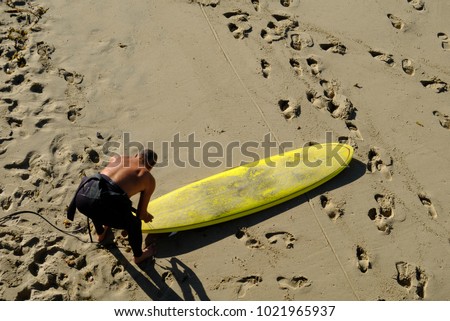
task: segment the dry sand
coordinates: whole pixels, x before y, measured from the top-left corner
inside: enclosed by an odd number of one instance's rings
[[[37,211],[52,223],[80,239],[62,233],[37,216],[25,214],[0,224],[0,300],[445,300],[450,300],[450,240],[449,171],[450,114],[449,91],[450,75],[450,2],[445,0],[332,0],[196,0],[124,1],[13,0],[0,2],[0,76],[0,203],[3,216],[21,210]],[[161,239],[155,264],[132,265],[127,243],[118,230],[105,248],[89,242],[84,215],[77,214],[75,223],[65,225],[65,210],[82,176],[97,172],[106,158],[103,148],[107,142],[122,142],[126,132],[134,142],[154,142],[156,151],[162,153],[162,142],[172,142],[177,132],[184,141],[192,132],[200,143],[261,141],[268,132],[280,142],[291,142],[298,148],[311,141],[324,142],[328,131],[334,141],[349,142],[356,150],[351,166],[333,180],[302,197],[261,213],[215,226],[181,233]],[[227,164],[214,168],[205,166],[181,168],[166,154],[169,165],[153,170],[158,183],[154,198],[181,186],[225,169]],[[243,158],[239,153],[233,153],[233,166]]]

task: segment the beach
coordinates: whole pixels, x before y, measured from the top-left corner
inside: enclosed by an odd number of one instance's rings
[[[442,0],[381,0],[366,2],[354,0],[177,0],[157,1],[28,0],[0,2],[0,176],[0,300],[39,300],[157,301],[161,300],[266,301],[357,301],[450,300],[450,180],[448,143],[450,139],[450,24],[450,2]],[[276,155],[281,144],[288,150],[317,143],[340,142],[354,147],[353,161],[341,174],[306,194],[256,214],[212,226],[161,236],[155,260],[134,265],[127,237],[115,229],[104,244],[91,243],[85,215],[77,213],[73,222],[66,219],[66,210],[83,176],[89,176],[101,170],[113,153],[133,153],[141,147],[152,147],[160,156],[160,165],[151,170],[157,182],[153,199],[185,185],[236,166],[250,159],[238,148],[249,142],[256,146],[252,155],[265,156],[267,139],[273,144],[270,153]],[[205,160],[205,149],[213,143],[223,148],[221,157]],[[174,149],[173,145],[195,147]]]

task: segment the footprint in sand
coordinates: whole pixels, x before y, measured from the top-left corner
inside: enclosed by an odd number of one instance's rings
[[[376,173],[376,172],[380,173],[383,178],[389,181],[393,180],[392,179],[392,175],[393,159],[389,156],[384,153],[378,147],[374,147],[369,150],[368,157],[367,170],[371,173]]]
[[[268,60],[263,59],[262,58],[260,62],[262,74],[264,78],[268,79],[271,71],[271,64],[266,61]]]
[[[420,81],[422,85],[426,88],[428,88],[433,90],[437,93],[441,93],[449,91],[448,90],[448,84],[445,82],[435,77],[429,80],[424,80]]]
[[[329,218],[335,221],[336,220],[340,217],[344,215],[344,211],[342,207],[342,206],[346,203],[342,202],[339,204],[334,203],[334,201],[325,195],[320,195],[320,200],[321,206]]]
[[[67,113],[67,117],[70,122],[75,122],[78,117],[81,116],[81,112],[80,111],[84,108],[81,108],[76,105],[73,105],[69,106],[69,109]]]
[[[29,300],[39,300],[38,296],[47,300],[68,300],[67,294],[70,286],[73,286],[67,278],[67,271],[74,267],[80,270],[86,267],[86,261],[84,256],[77,253],[60,248],[56,244],[62,242],[63,237],[49,234],[40,237],[30,236],[14,226],[4,226],[0,228],[0,248],[6,250],[0,258],[0,262],[2,266],[2,286],[8,290],[7,296],[2,299],[18,301]],[[71,263],[69,267],[67,262]]]
[[[366,250],[362,247],[358,245],[356,249],[356,255],[358,262],[358,268],[362,273],[366,273],[368,270],[372,268],[372,265],[370,261],[369,256]]]
[[[428,213],[432,219],[437,219],[437,212],[431,200],[427,195],[423,193],[419,193],[418,195],[419,199],[425,208],[427,209]]]
[[[8,105],[10,105],[7,108],[9,112],[11,112],[15,110],[18,106],[18,100],[14,100],[9,98],[4,98],[3,101],[4,102]]]
[[[98,152],[91,148],[87,147],[86,149],[85,147],[85,152],[87,156],[87,160],[88,160],[93,163],[99,163],[100,159],[100,156]]]
[[[306,96],[307,98],[316,109],[320,110],[324,109],[328,109],[328,105],[330,104],[330,100],[326,95],[322,95],[314,90],[310,90],[306,92]]]
[[[30,91],[35,93],[39,94],[43,93],[44,87],[42,84],[37,83],[33,83],[30,87]]]
[[[425,10],[425,4],[423,0],[407,0],[407,1],[412,7],[418,11],[422,11]]]
[[[415,292],[417,296],[421,299],[424,299],[425,297],[425,293],[426,287],[428,283],[428,277],[425,272],[424,270],[419,267],[416,267],[416,271],[415,275],[417,283]]]
[[[354,122],[347,121],[345,122],[346,126],[350,132],[350,137],[351,137],[357,140],[364,140],[362,135],[360,131],[357,126],[356,126]]]
[[[301,113],[301,107],[298,103],[293,103],[289,100],[279,100],[278,103],[279,108],[283,116],[286,120],[290,120],[299,117]]]
[[[327,109],[333,118],[345,120],[352,120],[356,118],[356,113],[357,109],[354,107],[352,102],[345,96],[341,94],[335,94],[328,104]]]
[[[235,39],[243,39],[248,37],[248,35],[252,30],[252,26],[248,22],[249,13],[238,10],[227,12],[223,14],[227,19],[232,20],[228,24],[228,28],[233,35]]]
[[[29,189],[25,189],[21,187],[19,187],[14,191],[13,195],[16,200],[15,201],[18,207],[20,207],[24,202],[26,203],[37,199],[39,192],[37,189],[33,190]],[[31,177],[29,173],[22,173],[19,177],[23,180],[27,180]]]
[[[220,0],[189,0],[190,3],[197,3],[203,6],[211,6],[213,8],[217,7],[220,3]]]
[[[53,45],[40,41],[42,42],[37,42],[37,52],[39,56],[49,56],[55,52],[55,48]]]
[[[252,237],[249,233],[246,228],[241,228],[235,235],[237,239],[243,240],[248,248],[255,249],[263,248],[263,246],[260,241],[259,241],[255,238]]]
[[[379,206],[379,213],[384,217],[388,218],[392,218],[394,215],[394,197],[391,195],[376,194],[374,197],[377,202]]]
[[[173,273],[170,271],[164,271],[161,276],[162,280],[167,286],[171,287],[175,280]]]
[[[396,263],[397,277],[397,283],[408,290],[409,293],[412,289],[413,290],[418,299],[425,299],[425,292],[428,282],[428,277],[423,269],[417,266],[415,266],[406,262],[401,261]]]
[[[415,73],[415,67],[413,66],[413,62],[409,59],[403,59],[402,62],[402,70],[407,74],[411,76],[413,76]]]
[[[253,287],[258,285],[262,281],[262,277],[257,275],[253,275],[241,278],[236,281],[239,285],[240,284],[238,288],[237,293],[238,298],[242,298],[245,297],[249,289]]]
[[[396,264],[397,276],[397,283],[402,286],[408,289],[408,290],[411,288],[412,284],[412,280],[414,276],[414,270],[413,270],[411,265],[405,262],[397,262]]]
[[[2,210],[7,211],[10,209],[13,203],[13,200],[11,196],[2,196],[0,199],[0,206]]]
[[[25,80],[25,76],[21,74],[19,74],[4,82],[7,84],[10,84],[14,86],[18,86],[22,84]]]
[[[345,124],[350,132],[350,137],[355,139],[358,140],[364,140],[364,139],[361,133],[355,123],[350,121],[346,121]]]
[[[266,28],[261,31],[260,36],[269,43],[271,43],[275,41],[279,41],[287,38],[289,31],[296,29],[299,25],[298,21],[292,20],[290,15],[286,14],[276,14],[271,16],[276,20],[268,23]]]
[[[444,128],[446,129],[450,129],[450,118],[448,115],[440,113],[439,111],[433,111],[433,115],[437,117],[438,117],[440,125]]]
[[[441,46],[443,50],[450,50],[449,41],[448,42],[449,38],[448,35],[442,32],[440,32],[437,34],[438,40],[439,38],[442,42],[441,41]]]
[[[30,168],[30,164],[31,162],[39,157],[35,152],[28,152],[24,159],[19,161],[15,161],[11,163],[4,165],[4,168],[10,170],[29,170]]]
[[[18,293],[18,299],[20,296],[20,300],[28,300],[40,295],[54,297],[53,289],[59,290],[56,292],[62,292],[66,291],[67,283],[63,277],[61,277],[64,273],[55,271],[53,267],[61,260],[65,263],[67,269],[74,269],[81,271],[87,266],[86,257],[75,252],[66,250],[55,245],[37,249],[35,252],[30,253],[34,259],[28,264],[28,272],[34,276],[33,281],[27,284],[22,291]],[[94,278],[92,274],[89,278],[90,279]],[[38,291],[32,291],[32,289],[38,289]]]
[[[43,67],[48,71],[51,67],[51,56],[54,52],[56,48],[52,45],[44,42],[38,42],[37,45],[37,52],[39,56],[40,56],[39,61]]]
[[[86,257],[74,252],[71,255],[69,251],[66,257],[64,260],[69,267],[74,268],[78,270],[80,270],[86,266]],[[44,255],[47,255],[46,250],[42,252],[46,254]],[[54,253],[50,252],[49,253],[50,255],[54,255]],[[35,256],[35,262],[37,262],[38,261]],[[59,249],[60,251],[64,251],[63,249]]]
[[[117,262],[116,265],[115,263],[111,269],[111,275],[113,278],[117,276],[115,275],[122,275],[125,270],[124,266],[121,263]]]
[[[291,278],[287,278],[280,276],[277,279],[278,285],[280,289],[287,290],[296,290],[301,288],[308,287],[312,284],[311,283],[306,277],[302,276],[295,276]]]
[[[23,119],[21,119],[14,117],[8,116],[10,117],[6,117],[6,120],[9,126],[13,129],[13,128],[17,128],[22,127],[23,121]]]
[[[373,208],[369,210],[368,215],[371,220],[375,222],[378,230],[383,232],[389,235],[393,227],[394,207],[394,197],[391,195],[376,194],[374,198],[377,202],[379,206],[378,208]]]
[[[334,40],[332,42],[319,45],[321,49],[328,52],[335,53],[339,54],[344,55],[347,53],[347,47],[338,41]]]
[[[320,74],[322,70],[322,69],[319,62],[317,58],[310,56],[312,57],[307,58],[306,61],[306,62],[310,69],[310,73],[314,76],[316,76]]]
[[[39,61],[44,68],[46,72],[56,72],[60,77],[66,81],[67,85],[65,93],[69,108],[67,115],[68,121],[74,122],[80,115],[85,106],[86,96],[83,89],[80,85],[83,81],[84,76],[76,72],[71,72],[53,65],[51,54],[56,50],[53,46],[44,42],[37,42],[37,50],[39,57],[40,55]],[[39,94],[43,92],[44,88],[42,84],[34,83],[30,89],[31,91]]]
[[[384,53],[379,51],[370,50],[369,52],[373,58],[374,58],[382,62],[383,62],[389,66],[392,67],[395,65],[395,62],[393,58],[393,55]]]
[[[41,119],[36,122],[35,127],[41,129],[45,126],[53,121],[53,119],[49,118],[43,118],[45,119]]]
[[[368,211],[368,215],[371,220],[374,221],[376,226],[378,230],[386,234],[390,234],[391,231],[393,227],[391,221],[380,214],[378,213],[376,208],[373,208]]]
[[[235,23],[230,23],[227,25],[230,31],[233,35],[235,39],[243,39],[245,36],[244,30],[240,29]]]
[[[334,81],[320,80],[320,84],[323,89],[323,96],[318,94],[313,91],[308,91],[307,96],[308,100],[313,103],[314,106],[319,109],[326,107],[326,109],[331,115],[334,118],[346,120],[350,120],[355,119],[357,109],[353,105],[351,101],[344,95],[338,93],[338,84]]]
[[[81,84],[83,81],[83,75],[73,72],[74,73],[64,70],[66,69],[59,69],[59,76],[64,79],[64,80],[70,84]]]
[[[388,14],[387,16],[389,19],[393,27],[397,29],[402,30],[404,28],[405,24],[402,19],[392,14]]]
[[[358,149],[358,145],[356,141],[351,137],[345,136],[339,136],[337,140],[338,140],[338,142],[342,144],[346,144],[352,146],[354,150]]]
[[[255,11],[259,12],[260,10],[260,1],[258,0],[253,0],[251,1],[253,6],[255,10]]]
[[[289,61],[289,62],[291,66],[295,72],[297,76],[302,76],[303,74],[303,70],[300,63],[300,60],[295,58],[291,58]]]
[[[338,83],[335,81],[328,81],[323,79],[319,81],[320,86],[323,88],[323,93],[326,98],[330,101],[336,97],[339,87]]]
[[[293,1],[294,0],[280,0],[280,4],[284,7],[290,7]]]
[[[0,138],[0,146],[6,142],[11,141],[13,140],[12,133],[12,131],[11,130],[8,137],[4,137]],[[8,148],[8,145],[4,146],[6,147],[0,147],[0,155],[1,155],[7,152]]]
[[[294,247],[294,243],[296,239],[291,233],[287,232],[276,232],[272,233],[266,233],[265,236],[269,243],[271,244],[275,244],[279,241],[283,242],[286,248],[287,249],[291,249]]]
[[[291,41],[290,46],[295,50],[299,51],[305,48],[314,46],[314,42],[310,34],[303,32],[301,33],[296,33],[291,35]]]

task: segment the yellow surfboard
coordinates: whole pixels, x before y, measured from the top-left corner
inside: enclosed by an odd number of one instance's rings
[[[188,230],[224,222],[258,212],[291,199],[309,191],[334,177],[349,165],[353,154],[353,148],[345,144],[332,143],[313,145],[266,158],[219,173],[177,189],[151,201],[148,206],[148,212],[154,216],[153,222],[149,223],[142,222],[142,233],[161,233]]]

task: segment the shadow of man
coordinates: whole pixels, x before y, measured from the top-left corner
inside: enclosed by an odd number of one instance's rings
[[[196,296],[199,300],[206,301],[210,300],[200,280],[191,268],[178,259],[173,257],[169,260],[170,266],[166,267],[152,260],[148,260],[138,265],[139,269],[134,266],[123,254],[115,244],[106,247],[123,266],[125,270],[133,279],[136,283],[149,298],[154,301],[179,301],[183,300],[192,301],[196,300]],[[182,292],[182,297],[174,291],[168,281],[172,277],[177,282]],[[155,265],[167,271],[161,273],[156,270]]]
[[[165,300],[169,300],[178,301],[183,299],[164,282],[164,278],[155,270],[155,264],[153,260],[149,260],[145,261],[139,265],[140,270],[137,268],[126,258],[115,244],[110,244],[107,248],[119,262],[123,265],[125,270],[148,297],[150,299],[154,301]]]
[[[201,301],[208,301],[210,300],[206,293],[204,288],[201,282],[194,272],[190,268],[177,258],[173,257],[168,261],[172,264],[170,269],[174,277],[177,281],[182,291],[184,299],[191,301],[195,300],[195,293]]]

